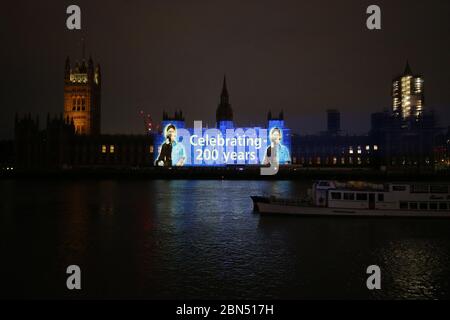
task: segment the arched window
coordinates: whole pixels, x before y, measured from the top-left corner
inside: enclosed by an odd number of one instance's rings
[[[81,107],[81,98],[79,95],[77,98],[77,111],[80,111]]]

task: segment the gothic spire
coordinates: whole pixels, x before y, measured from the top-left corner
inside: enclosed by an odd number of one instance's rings
[[[227,96],[228,98],[228,94],[226,80],[226,75],[224,74],[223,82],[223,86],[221,95],[223,96]]]
[[[232,121],[233,119],[233,114],[230,103],[229,102],[229,96],[227,88],[226,79],[226,75],[224,75],[223,82],[222,90],[220,98],[220,102],[218,107],[216,111],[216,123],[218,123],[221,121]]]
[[[229,98],[226,81],[226,75],[224,75],[223,81],[223,85],[221,94],[220,103],[222,105],[228,105],[229,103]]]

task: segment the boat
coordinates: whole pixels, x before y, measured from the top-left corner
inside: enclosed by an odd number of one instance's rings
[[[251,196],[254,206],[254,212],[262,214],[278,214],[308,216],[373,217],[413,217],[436,218],[450,218],[450,202],[449,185],[445,184],[423,183],[391,183],[379,184],[357,181],[342,182],[329,180],[315,181],[304,198],[281,198],[274,196]]]

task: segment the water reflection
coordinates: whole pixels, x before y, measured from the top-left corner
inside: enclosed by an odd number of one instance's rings
[[[79,180],[72,181],[1,181],[1,231],[0,238],[6,261],[0,270],[9,276],[6,282],[6,291],[14,296],[37,297],[65,297],[65,268],[69,263],[82,265],[84,280],[83,297],[176,298],[414,298],[420,297],[437,298],[448,297],[450,290],[450,250],[449,221],[317,218],[262,216],[252,213],[252,203],[249,196],[255,194],[274,194],[281,197],[305,194],[310,182],[274,181],[210,181],[168,180],[152,181]],[[365,286],[367,265],[378,264],[382,270],[382,291],[368,291]],[[31,281],[21,281],[21,274],[32,272]]]

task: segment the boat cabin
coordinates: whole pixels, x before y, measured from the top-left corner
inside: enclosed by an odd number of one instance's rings
[[[343,183],[336,181],[318,181],[313,184],[312,195],[314,205],[321,207],[357,209],[403,210],[419,210],[424,211],[428,210],[435,211],[441,210],[450,211],[450,203],[449,186],[444,184],[412,183],[395,183],[377,184],[352,181]]]

